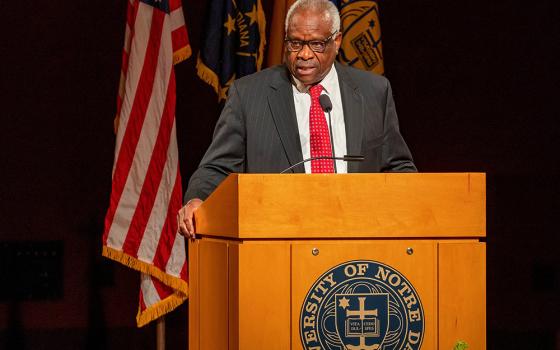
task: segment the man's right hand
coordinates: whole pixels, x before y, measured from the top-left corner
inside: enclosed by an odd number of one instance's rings
[[[178,219],[179,233],[186,237],[190,239],[194,239],[195,237],[194,212],[202,205],[203,201],[198,198],[194,198],[189,200],[185,206],[180,209],[178,215]]]

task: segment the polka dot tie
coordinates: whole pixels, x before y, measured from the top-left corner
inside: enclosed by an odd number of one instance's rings
[[[319,101],[319,97],[323,88],[319,83],[308,90],[311,96],[311,104],[309,118],[310,142],[310,153],[311,157],[326,156],[332,156],[331,146],[328,126],[326,120],[324,112]],[[334,173],[334,161],[330,159],[312,160],[311,163],[311,173]]]

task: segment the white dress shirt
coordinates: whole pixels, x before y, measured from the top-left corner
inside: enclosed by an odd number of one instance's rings
[[[338,77],[334,63],[329,72],[320,83],[323,87],[322,94],[328,95],[332,103],[331,118],[333,125],[332,131],[335,155],[337,157],[343,157],[347,152],[346,141],[345,125]],[[293,77],[296,84],[293,85],[293,93],[298,127],[303,159],[310,158],[310,142],[309,119],[309,114],[311,103],[311,97],[307,89]],[[347,173],[347,163],[343,161],[336,161],[337,173]],[[311,173],[311,161],[304,163],[306,173]],[[324,112],[327,124],[330,129],[328,114]],[[296,85],[301,85],[300,90]]]

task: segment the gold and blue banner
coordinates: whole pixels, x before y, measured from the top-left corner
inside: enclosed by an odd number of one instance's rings
[[[341,0],[337,1],[333,1],[339,8],[341,19],[342,42],[338,57],[339,62],[361,69],[374,72],[380,74],[384,74],[384,69],[382,49],[381,32],[379,17],[379,9],[377,1],[369,0]]]
[[[255,72],[261,69],[264,55],[265,35],[265,15],[260,0],[210,0],[209,9],[203,41],[197,62],[197,72],[200,78],[212,86],[218,95],[219,100],[225,99],[230,85],[236,79]]]

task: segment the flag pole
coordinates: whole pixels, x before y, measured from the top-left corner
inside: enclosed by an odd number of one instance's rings
[[[157,350],[165,350],[165,316],[162,316],[156,320],[156,325],[157,323],[156,332]]]

